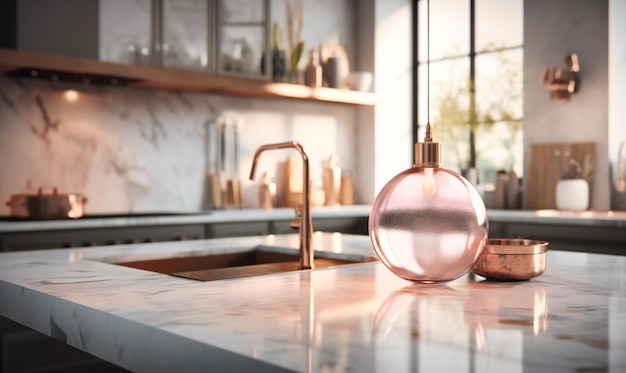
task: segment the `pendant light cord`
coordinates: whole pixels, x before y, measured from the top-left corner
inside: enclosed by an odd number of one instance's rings
[[[427,126],[431,125],[430,124],[430,37],[429,33],[430,29],[430,0],[426,0],[427,2]]]
[[[432,129],[430,121],[430,0],[426,0],[427,6],[427,63],[426,61],[427,67],[427,124],[426,128],[425,141],[432,141]]]

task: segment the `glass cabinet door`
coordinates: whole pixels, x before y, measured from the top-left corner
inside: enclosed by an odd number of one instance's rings
[[[106,61],[203,71],[219,74],[268,79],[272,67],[272,58],[264,59],[270,50],[270,0],[109,0],[100,2],[100,51],[101,59]]]
[[[99,2],[99,12],[98,17],[99,25],[99,59],[105,61],[134,64],[147,65],[152,63],[152,37],[151,33],[152,11],[152,0],[109,0]]]
[[[268,78],[271,67],[271,60],[266,65],[264,56],[269,53],[269,0],[217,0],[218,25],[217,30],[217,72],[223,74],[251,77]]]
[[[211,44],[211,30],[214,26],[214,11],[207,0],[163,0],[161,23],[161,66],[188,69],[212,71],[214,66],[210,57]]]

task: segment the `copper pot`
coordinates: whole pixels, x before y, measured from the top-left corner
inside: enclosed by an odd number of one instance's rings
[[[76,193],[58,193],[57,188],[53,188],[52,193],[45,194],[41,187],[36,194],[17,194],[11,195],[10,200],[5,203],[10,209],[9,215],[13,217],[36,219],[75,218],[79,218],[83,216],[87,199],[84,195]]]

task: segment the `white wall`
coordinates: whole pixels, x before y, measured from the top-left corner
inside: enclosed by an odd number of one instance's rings
[[[378,98],[378,103],[375,108],[359,108],[358,119],[359,136],[357,156],[361,170],[360,186],[364,202],[371,203],[382,187],[394,176],[412,165],[413,144],[411,108],[413,104],[411,91],[412,79],[411,53],[412,49],[411,30],[411,0],[365,0],[358,3],[359,24],[357,28],[357,36],[360,69],[374,72],[374,84]],[[376,28],[371,28],[372,23]]]

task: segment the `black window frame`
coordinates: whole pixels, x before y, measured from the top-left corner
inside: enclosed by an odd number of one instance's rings
[[[418,135],[420,131],[419,114],[419,67],[425,65],[430,69],[430,64],[447,60],[457,59],[466,57],[469,58],[470,104],[469,126],[475,126],[478,122],[476,115],[475,85],[476,71],[476,57],[492,53],[498,53],[511,50],[524,49],[524,43],[519,45],[500,48],[493,50],[476,51],[476,15],[475,10],[476,0],[467,0],[469,3],[469,54],[452,55],[431,60],[430,56],[424,61],[420,63],[418,55],[419,47],[419,10],[418,3],[432,0],[413,0],[411,4],[412,18],[412,75],[413,73],[412,86],[413,103],[412,112],[412,127],[413,143],[420,141]],[[474,133],[470,131],[470,147],[475,147]],[[475,165],[477,159],[469,159],[469,165]],[[470,149],[470,155],[476,155],[475,149]],[[521,117],[515,119],[523,122],[523,112]],[[413,154],[413,163],[415,160]]]

